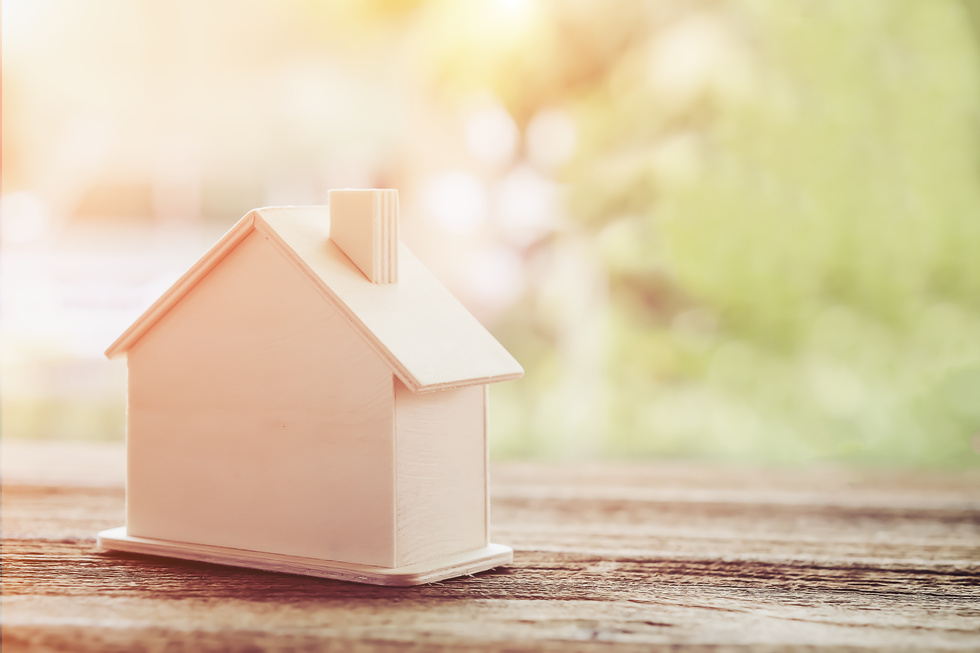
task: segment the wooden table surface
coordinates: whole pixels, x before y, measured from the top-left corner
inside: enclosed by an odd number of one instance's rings
[[[800,470],[771,470],[683,464],[590,465],[502,464],[492,468],[493,540],[515,547],[513,565],[473,576],[412,588],[378,587],[95,550],[95,532],[123,524],[124,451],[119,445],[39,444],[3,442],[3,653],[19,651],[291,651],[606,650],[614,643],[624,650],[691,649],[877,648],[980,649],[980,472],[911,472],[830,467]]]

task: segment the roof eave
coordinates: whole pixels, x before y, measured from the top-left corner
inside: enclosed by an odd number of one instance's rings
[[[186,272],[135,321],[128,329],[119,336],[105,352],[106,357],[111,359],[123,354],[128,350],[161,319],[168,313],[178,301],[254,230],[257,211],[251,211],[240,220],[223,236]]]
[[[518,372],[493,376],[436,383],[432,384],[411,386],[406,384],[412,392],[419,394],[425,394],[443,390],[447,390],[470,386],[492,384],[520,379],[524,374],[523,368]]]
[[[137,342],[237,246],[255,230],[269,237],[271,242],[309,278],[331,304],[338,308],[346,321],[387,364],[392,373],[413,393],[422,394],[468,386],[483,385],[519,379],[525,372],[513,357],[504,369],[497,369],[500,373],[487,376],[442,380],[432,383],[426,383],[417,378],[402,363],[361,321],[358,317],[284,240],[266,221],[261,214],[264,209],[254,209],[240,220],[158,299],[106,350],[105,355],[111,359],[123,355]]]

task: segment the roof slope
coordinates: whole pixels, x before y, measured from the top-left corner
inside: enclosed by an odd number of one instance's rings
[[[110,358],[125,352],[135,343],[238,244],[255,229],[264,234],[340,309],[352,326],[389,365],[396,376],[413,391],[418,392],[516,379],[523,375],[522,367],[403,244],[399,244],[400,271],[397,284],[372,284],[330,239],[327,207],[282,207],[257,209],[247,214],[105,351]]]

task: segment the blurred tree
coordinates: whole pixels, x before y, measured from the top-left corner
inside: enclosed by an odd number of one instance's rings
[[[977,463],[971,440],[980,423],[980,260],[973,245],[980,241],[980,179],[976,146],[980,102],[976,35],[969,30],[973,3],[954,1],[805,2],[732,0],[678,3],[545,3],[532,41],[515,40],[496,50],[461,50],[441,72],[452,86],[490,85],[522,124],[543,107],[564,106],[576,116],[580,131],[578,155],[562,172],[571,223],[529,253],[530,257],[585,241],[601,263],[609,284],[608,402],[593,402],[609,425],[601,452],[716,455],[787,462],[827,457],[943,464]],[[521,339],[550,338],[560,357],[560,323],[546,320]],[[559,377],[566,372],[541,348],[531,363]],[[548,419],[528,419],[520,438],[538,440]],[[547,299],[532,292],[519,312],[541,316],[535,306]],[[546,390],[525,400],[528,414],[541,413]],[[559,433],[543,446],[565,447]]]

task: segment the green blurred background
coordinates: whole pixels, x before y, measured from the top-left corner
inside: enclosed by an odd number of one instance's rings
[[[370,186],[400,189],[404,240],[525,365],[525,379],[493,388],[492,453],[497,458],[591,459],[665,457],[773,464],[843,461],[912,466],[976,466],[980,453],[980,3],[963,0],[491,0],[216,2],[95,0],[12,0],[3,2],[3,437],[123,439],[125,363],[101,359],[101,351],[231,224],[256,205],[325,203],[328,188]]]

